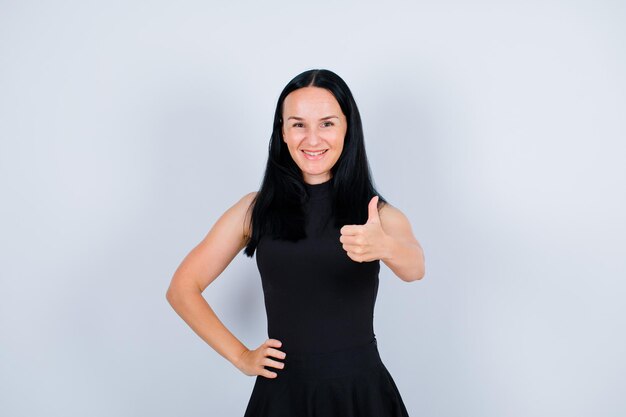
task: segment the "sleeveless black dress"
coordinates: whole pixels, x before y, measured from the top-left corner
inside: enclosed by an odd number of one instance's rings
[[[244,417],[407,417],[408,413],[395,383],[380,357],[373,328],[373,314],[378,289],[380,260],[359,263],[351,260],[341,245],[339,228],[335,228],[331,219],[331,179],[321,184],[305,184],[310,197],[305,206],[305,228],[307,237],[295,243],[264,236],[260,238],[256,251],[256,260],[261,277],[268,323],[268,337],[280,340],[283,345],[278,349],[286,353],[286,359],[270,358],[285,363],[284,369],[264,367],[278,374],[276,378],[257,377]]]

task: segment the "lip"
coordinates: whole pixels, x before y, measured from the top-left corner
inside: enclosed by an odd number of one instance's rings
[[[316,156],[312,156],[305,153],[304,151],[311,152],[318,152],[323,150],[325,149],[315,150],[304,149],[303,148],[302,153],[305,159],[314,161],[322,159],[325,155],[327,153],[328,149],[326,149],[326,152]]]

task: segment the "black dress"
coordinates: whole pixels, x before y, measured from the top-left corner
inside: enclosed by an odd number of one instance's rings
[[[257,377],[244,417],[407,417],[408,413],[395,382],[380,358],[373,328],[373,317],[379,279],[380,261],[358,263],[349,258],[339,241],[340,233],[331,220],[331,179],[321,184],[305,184],[310,196],[305,205],[307,239],[292,242],[261,236],[256,251],[256,259],[261,277],[268,323],[268,337],[280,340],[283,345],[278,349],[286,353],[286,359],[270,358],[285,363],[284,369],[264,367],[278,374],[276,378]]]

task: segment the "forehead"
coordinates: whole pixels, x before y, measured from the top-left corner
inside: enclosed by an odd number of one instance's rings
[[[293,116],[305,116],[307,115],[316,116],[324,113],[324,116],[334,113],[338,115],[342,114],[340,106],[336,99],[330,91],[326,89],[317,87],[305,87],[293,91],[285,97],[283,105],[283,112],[286,117]]]

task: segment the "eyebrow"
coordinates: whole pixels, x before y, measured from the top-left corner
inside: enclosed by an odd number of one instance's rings
[[[330,115],[319,119],[320,120],[325,120],[333,118],[335,118],[339,119],[339,117],[334,115]],[[287,120],[293,119],[300,120],[304,120],[303,118],[295,116],[290,116]]]

